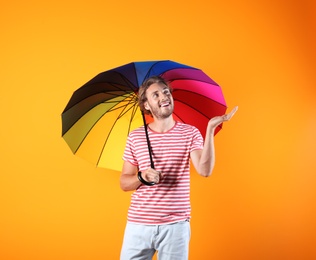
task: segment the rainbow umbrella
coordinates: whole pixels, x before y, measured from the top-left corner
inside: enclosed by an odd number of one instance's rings
[[[227,108],[222,91],[219,85],[215,82],[201,70],[190,66],[167,60],[157,61],[134,62],[100,73],[74,92],[62,114],[62,136],[67,143],[73,153],[101,167],[121,171],[123,163],[122,158],[127,137],[130,131],[149,122],[152,118],[143,116],[138,106],[137,99],[138,87],[149,77],[159,75],[169,82],[173,90],[174,106],[174,119],[197,127],[204,137],[209,119],[215,116],[225,114]],[[220,125],[215,132],[216,133],[221,129]]]

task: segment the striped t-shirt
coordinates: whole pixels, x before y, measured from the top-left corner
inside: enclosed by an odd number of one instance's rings
[[[190,153],[194,150],[203,148],[203,139],[198,129],[192,126],[180,122],[176,122],[175,126],[166,133],[157,133],[148,128],[148,132],[151,146],[155,170],[160,171],[164,176],[160,182],[153,186],[142,185],[132,194],[131,203],[128,213],[128,222],[139,224],[152,225],[167,224],[190,219],[191,215],[190,196]],[[127,142],[123,157],[123,159],[138,167],[139,171],[143,171],[150,167],[150,161],[145,132],[144,127],[140,127],[130,133]]]

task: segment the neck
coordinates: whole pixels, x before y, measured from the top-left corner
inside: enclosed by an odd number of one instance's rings
[[[167,117],[169,118],[160,119],[154,118],[154,122],[150,123],[149,126],[152,130],[156,132],[163,133],[169,131],[175,124],[175,122],[172,116]]]

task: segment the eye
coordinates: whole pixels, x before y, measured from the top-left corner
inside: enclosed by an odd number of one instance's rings
[[[164,91],[165,96],[166,95],[170,95],[170,90],[166,89]]]

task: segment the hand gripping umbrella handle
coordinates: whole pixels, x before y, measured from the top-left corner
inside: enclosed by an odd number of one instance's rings
[[[152,186],[156,184],[155,182],[148,182],[144,179],[143,178],[141,174],[141,171],[139,171],[137,177],[138,175],[138,179],[141,180],[139,181],[145,185],[150,186]]]

